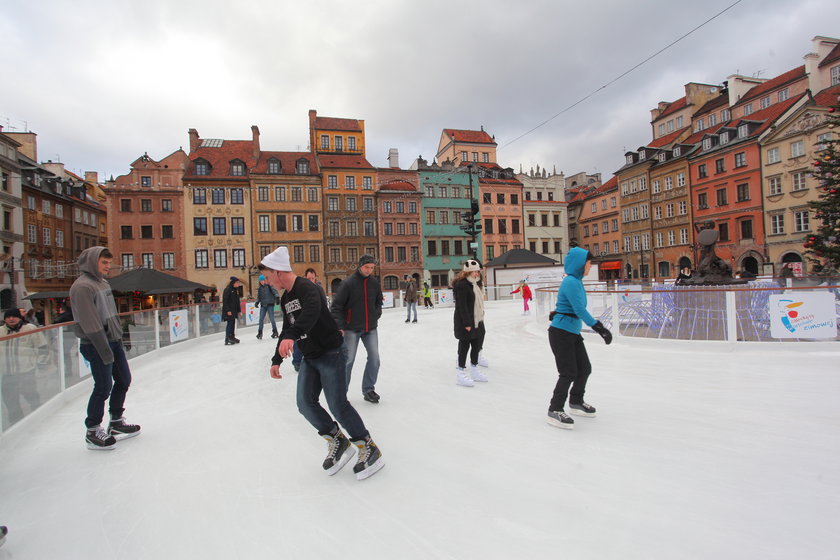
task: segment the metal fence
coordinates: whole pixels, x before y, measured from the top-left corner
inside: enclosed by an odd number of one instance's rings
[[[72,322],[41,328],[31,332],[0,338],[0,421],[3,433],[65,391],[90,377],[89,368],[79,353],[79,341],[74,332]],[[145,310],[119,315],[124,329],[122,340],[127,357],[131,359],[168,346],[205,336],[224,332],[226,326],[221,316],[221,303],[205,303],[158,309]],[[240,313],[238,327],[246,326],[248,317]],[[278,305],[274,307],[277,322],[282,320]]]

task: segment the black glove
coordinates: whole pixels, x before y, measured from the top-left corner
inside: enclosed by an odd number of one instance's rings
[[[548,317],[550,321],[553,321],[554,317],[559,313],[556,311],[551,311]]]
[[[259,307],[259,301],[257,301],[254,303],[254,307],[257,308]]]
[[[598,320],[591,328],[602,337],[607,345],[611,344],[612,339],[612,335],[610,331]]]

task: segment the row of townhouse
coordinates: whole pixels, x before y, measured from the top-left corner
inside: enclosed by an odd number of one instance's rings
[[[594,252],[604,279],[670,278],[676,275],[680,267],[696,265],[699,249],[695,240],[697,231],[711,223],[720,234],[716,252],[737,271],[774,275],[786,263],[801,273],[808,273],[802,243],[813,226],[809,202],[820,196],[808,167],[824,146],[824,141],[836,137],[827,122],[827,115],[840,96],[840,39],[816,37],[803,65],[769,80],[732,75],[721,86],[693,83],[685,85],[685,96],[673,102],[662,102],[651,112],[653,141],[625,155],[626,162],[607,183],[616,186],[615,195],[593,190],[577,193],[569,205],[581,208],[574,241]]]
[[[76,260],[84,248],[107,243],[107,218],[104,193],[99,185],[96,173],[86,173],[84,179],[65,169],[63,164],[54,162],[38,163],[36,134],[29,132],[3,132],[0,127],[0,167],[2,171],[2,182],[0,186],[0,202],[3,211],[2,252],[0,259],[0,309],[5,310],[12,307],[25,305],[24,298],[36,293],[48,297],[39,301],[59,300],[66,293],[77,275]]]

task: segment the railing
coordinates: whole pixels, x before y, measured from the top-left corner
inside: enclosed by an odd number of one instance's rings
[[[3,433],[60,394],[90,377],[89,367],[78,352],[79,342],[73,330],[74,323],[62,323],[27,332],[0,338],[0,419]],[[225,331],[225,321],[221,318],[221,303],[207,303],[145,310],[120,315],[123,328],[123,346],[129,359],[172,345]],[[254,317],[241,313],[237,322],[240,328],[254,323]],[[276,321],[283,320],[278,306],[274,307]],[[270,322],[267,316],[265,322]]]
[[[723,286],[677,286],[670,284],[608,286],[604,283],[587,285],[588,308],[590,313],[612,331],[614,336],[700,341],[755,342],[799,342],[819,340],[839,341],[838,326],[840,322],[840,285],[795,286],[796,282],[788,278],[786,281],[760,280],[741,285]],[[788,316],[796,318],[798,306],[813,298],[809,294],[824,294],[819,312],[827,320],[813,323],[823,327],[821,331],[811,330],[811,324],[798,330]],[[544,321],[555,306],[558,286],[536,289],[537,318]],[[833,335],[825,333],[825,324],[833,321]],[[817,332],[819,336],[808,336]]]

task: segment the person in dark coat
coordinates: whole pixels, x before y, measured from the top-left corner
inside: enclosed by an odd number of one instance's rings
[[[342,282],[332,301],[331,312],[344,337],[344,347],[347,354],[347,369],[346,373],[348,390],[359,341],[361,340],[367,353],[367,359],[362,384],[362,392],[365,400],[372,403],[378,403],[381,397],[374,391],[380,367],[377,326],[378,320],[382,312],[383,295],[378,280],[372,275],[376,265],[376,259],[369,255],[362,255],[356,272]]]
[[[474,386],[474,381],[485,382],[489,380],[478,368],[479,354],[481,350],[485,336],[484,315],[484,297],[483,288],[479,285],[481,278],[481,265],[477,260],[471,259],[465,262],[462,270],[454,280],[452,286],[455,305],[454,318],[454,335],[458,341],[458,362],[456,370],[456,383],[461,386],[470,387]],[[468,353],[470,360],[470,369],[466,370],[466,362]]]
[[[240,296],[238,288],[242,285],[239,279],[231,275],[229,283],[223,291],[222,302],[222,317],[226,322],[226,332],[225,345],[231,345],[241,342],[235,336],[235,331],[237,319],[240,312]]]
[[[680,271],[678,275],[675,280],[675,285],[685,285],[686,281],[691,278],[691,269],[688,267],[683,267]]]
[[[255,306],[260,308],[258,332],[256,336],[257,339],[262,339],[263,325],[266,315],[268,315],[272,326],[272,333],[271,338],[278,338],[278,332],[274,312],[274,306],[279,295],[275,289],[267,282],[264,275],[260,275],[259,280],[259,286]]]
[[[404,278],[406,282],[404,297],[404,301],[406,302],[407,312],[407,317],[404,323],[409,323],[411,320],[411,314],[413,309],[414,315],[413,323],[417,323],[417,311],[418,287],[414,278],[407,275]]]

